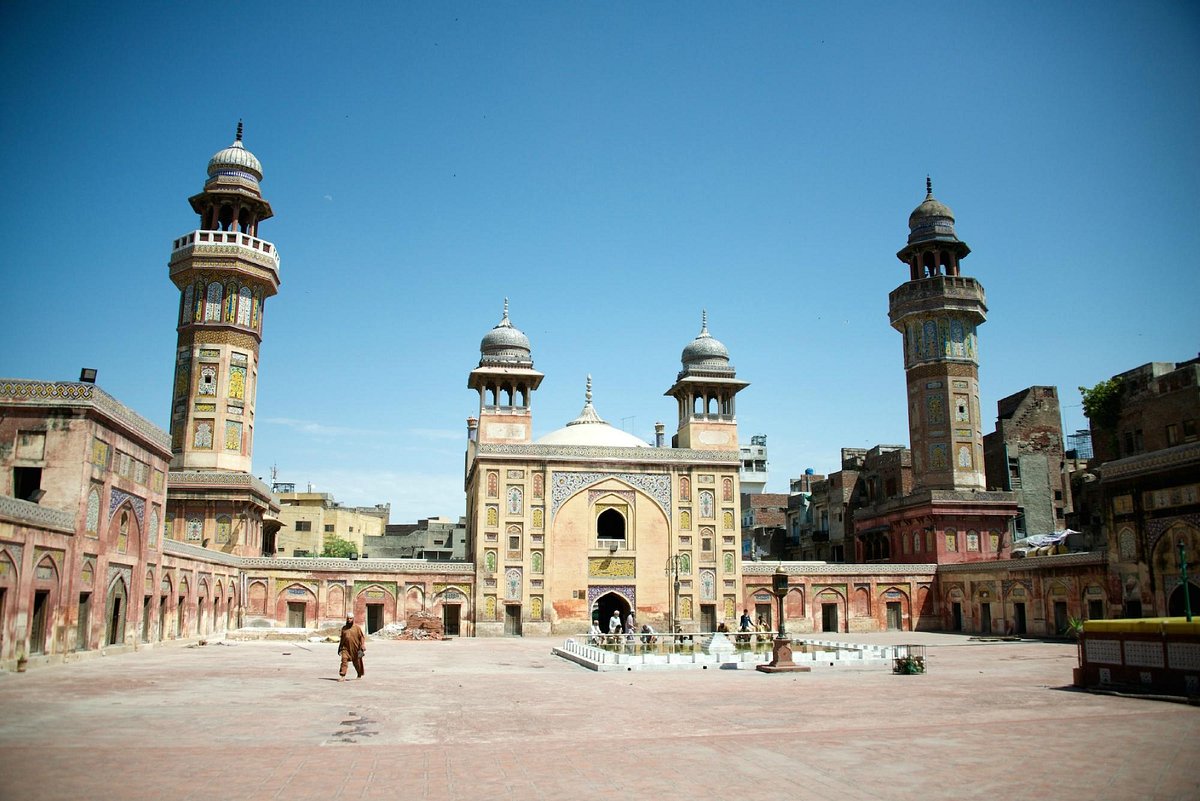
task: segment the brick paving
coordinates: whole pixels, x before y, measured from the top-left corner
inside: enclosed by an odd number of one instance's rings
[[[842,635],[857,641],[926,643],[930,670],[924,676],[895,676],[885,669],[769,675],[749,670],[593,673],[549,655],[554,639],[508,639],[370,643],[366,679],[337,684],[335,645],[270,642],[163,648],[0,676],[0,799],[222,799],[593,799],[614,798],[961,799],[986,798],[1195,800],[1200,797],[1200,707],[1089,694],[1068,689],[1075,647],[1064,643],[975,643],[960,635],[910,634]]]

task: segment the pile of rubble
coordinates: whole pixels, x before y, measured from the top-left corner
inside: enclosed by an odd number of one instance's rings
[[[412,640],[444,640],[444,626],[440,617],[432,613],[419,611],[409,614],[403,630],[395,639]]]

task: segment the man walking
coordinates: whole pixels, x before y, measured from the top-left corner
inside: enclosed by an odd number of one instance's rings
[[[338,682],[345,681],[348,664],[353,664],[357,674],[357,678],[361,679],[365,672],[364,661],[366,641],[365,634],[362,628],[355,624],[353,615],[347,615],[346,622],[341,631],[339,645],[339,653],[341,660]]]

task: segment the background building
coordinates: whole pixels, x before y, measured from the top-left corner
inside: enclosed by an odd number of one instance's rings
[[[335,537],[352,544],[359,555],[365,551],[364,538],[382,536],[389,520],[390,504],[379,504],[369,507],[347,507],[340,504],[328,493],[315,492],[310,484],[308,492],[295,492],[293,484],[274,484],[279,505],[278,520],[280,526],[276,535],[276,553],[297,557],[322,555],[327,541]]]
[[[387,525],[381,536],[368,536],[364,538],[363,553],[373,558],[400,558],[423,559],[429,561],[464,561],[466,557],[467,528],[465,517],[460,517],[457,521],[440,517],[433,517],[410,524]]]
[[[750,445],[739,445],[739,457],[741,461],[741,486],[743,495],[763,493],[768,480],[768,464],[766,435],[752,435]]]

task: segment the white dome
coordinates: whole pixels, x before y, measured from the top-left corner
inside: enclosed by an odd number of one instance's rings
[[[534,444],[547,445],[595,446],[606,447],[650,447],[650,445],[633,435],[605,423],[594,423],[586,425],[568,425],[554,431],[536,440]]]
[[[585,405],[579,416],[562,428],[556,430],[536,440],[534,444],[544,445],[610,447],[651,447],[648,443],[644,442],[633,435],[615,428],[601,419],[592,405],[591,376],[588,374]]]

